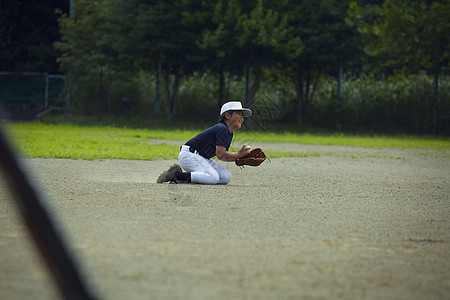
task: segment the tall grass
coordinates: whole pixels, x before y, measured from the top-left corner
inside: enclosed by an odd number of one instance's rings
[[[348,130],[363,132],[392,133],[431,133],[433,129],[433,117],[435,113],[438,133],[446,134],[450,133],[450,81],[448,76],[442,75],[439,82],[439,99],[437,103],[434,96],[434,78],[424,73],[413,75],[407,75],[401,74],[389,77],[385,80],[378,80],[369,76],[345,79],[342,84],[340,122],[343,127]],[[318,126],[332,129],[336,121],[336,110],[337,86],[335,78],[324,78],[321,82],[315,99],[311,108],[311,123]]]
[[[352,77],[348,75],[344,77],[341,91],[342,106],[339,117],[336,112],[337,82],[335,77],[323,76],[320,80],[308,114],[307,124],[317,128],[334,129],[338,118],[343,130],[347,132],[402,133],[417,134],[430,133],[434,130],[433,116],[436,116],[437,133],[450,134],[450,76],[441,73],[439,84],[439,101],[435,102],[433,76],[422,73],[410,75],[401,74],[389,77],[385,80],[380,80],[371,76]],[[74,95],[73,108],[98,115],[113,114],[131,117],[139,117],[155,118],[156,80],[154,74],[141,72],[137,74],[128,74],[122,78],[110,81],[111,86],[104,89],[105,93],[100,95],[90,92],[89,85],[84,85],[78,96]],[[216,74],[206,73],[196,73],[189,76],[184,76],[181,81],[176,109],[176,119],[187,120],[194,119],[198,122],[207,123],[214,122],[218,116],[218,91],[219,81]],[[280,123],[285,124],[297,124],[297,98],[293,83],[286,79],[274,82],[267,72],[257,93],[253,109],[263,117],[265,124]],[[245,104],[245,81],[243,77],[226,75],[225,99],[241,99]],[[161,80],[159,99],[159,117],[165,118],[166,96]],[[128,98],[132,101],[125,105],[121,99]]]

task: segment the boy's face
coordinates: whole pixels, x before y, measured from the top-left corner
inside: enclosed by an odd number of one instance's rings
[[[234,111],[232,115],[230,116],[229,121],[229,125],[231,126],[232,130],[241,128],[241,126],[244,121],[243,112],[241,111]]]

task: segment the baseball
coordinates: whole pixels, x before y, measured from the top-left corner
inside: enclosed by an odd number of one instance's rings
[[[243,149],[244,148],[245,150],[249,150],[252,148],[248,145],[244,145]]]

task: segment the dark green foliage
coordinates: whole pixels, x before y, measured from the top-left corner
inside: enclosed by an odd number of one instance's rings
[[[60,36],[57,25],[57,16],[53,10],[58,9],[68,12],[69,1],[50,0],[44,1],[23,0],[19,1],[15,0],[2,0],[0,3],[0,71],[42,72],[44,71],[54,73],[58,72],[58,66],[56,62],[56,58],[59,54],[53,47],[53,42],[60,39]]]
[[[57,62],[61,71],[66,73],[66,88],[70,87],[71,109],[100,116],[109,114],[155,118],[157,114],[172,123],[180,119],[205,122],[215,122],[220,105],[229,99],[239,99],[257,112],[253,126],[262,127],[280,123],[333,128],[336,123],[336,77],[341,67],[346,78],[342,87],[341,125],[344,129],[373,131],[450,132],[447,87],[449,64],[450,0],[429,1],[375,0],[344,1],[330,0],[275,1],[263,0],[240,1],[234,0],[205,1],[201,0],[75,0],[72,19],[67,15],[68,7],[60,7],[60,1],[24,1],[2,1],[0,5],[1,35],[0,54],[2,69],[13,67],[15,71],[53,71]],[[59,34],[55,24],[54,8],[59,8]],[[55,49],[48,47],[53,42]]]

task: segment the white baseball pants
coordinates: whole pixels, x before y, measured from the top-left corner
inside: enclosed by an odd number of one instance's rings
[[[179,154],[178,160],[182,168],[191,173],[191,182],[195,183],[204,184],[226,184],[230,181],[231,177],[230,172],[221,165],[215,161],[211,159],[207,159],[198,154],[189,151],[189,146],[183,145]]]

